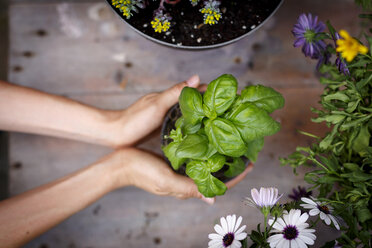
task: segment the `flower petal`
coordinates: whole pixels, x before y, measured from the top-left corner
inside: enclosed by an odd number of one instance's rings
[[[223,217],[222,218],[221,216],[220,221],[222,228],[226,234],[228,231],[228,227],[226,219]]]
[[[220,235],[215,233],[211,233],[213,234],[209,234],[208,237],[209,239],[216,240],[222,240],[223,238],[224,237]]]
[[[239,216],[236,222],[235,227],[233,231],[235,234],[236,231],[239,227],[242,221],[242,217],[240,216]]]
[[[214,230],[220,235],[224,236],[226,233],[222,228],[220,225],[216,224],[214,227]]]
[[[242,240],[246,238],[247,237],[247,233],[243,232],[238,234],[235,236],[236,241],[237,240]]]

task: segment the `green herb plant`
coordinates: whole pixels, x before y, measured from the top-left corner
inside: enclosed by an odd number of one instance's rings
[[[200,192],[206,197],[213,197],[217,195],[223,195],[227,189],[225,184],[213,175],[227,165],[228,169],[223,174],[228,177],[233,177],[243,172],[245,168],[243,157],[247,157],[250,161],[255,162],[259,152],[262,148],[264,143],[264,136],[272,135],[279,131],[281,125],[270,117],[270,113],[284,106],[284,99],[281,94],[271,88],[260,85],[249,86],[242,90],[241,95],[237,94],[238,85],[237,81],[232,75],[224,74],[211,82],[203,95],[196,88],[184,87],[179,98],[179,103],[182,115],[176,122],[175,127],[170,133],[168,138],[173,139],[168,145],[162,148],[163,152],[170,162],[174,170],[178,170],[182,165],[186,164],[186,173],[197,185]]]

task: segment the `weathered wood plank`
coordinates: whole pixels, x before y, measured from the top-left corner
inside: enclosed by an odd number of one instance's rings
[[[8,48],[8,1],[1,1],[0,4],[0,65],[0,80],[7,80]],[[0,131],[0,200],[4,199],[8,197],[9,191],[9,155],[8,140],[9,136],[8,133]]]
[[[336,6],[332,0],[300,1],[288,0],[269,23],[250,37],[220,49],[197,52],[174,50],[150,42],[136,34],[105,6],[98,19],[93,19],[88,10],[95,4],[89,3],[47,3],[43,2],[15,4],[11,8],[10,26],[11,30],[10,64],[9,73],[12,82],[49,92],[64,95],[82,102],[102,108],[113,109],[125,108],[147,92],[163,90],[197,72],[205,83],[223,73],[231,73],[238,77],[241,87],[252,82],[273,86],[286,97],[286,107],[275,114],[275,118],[282,122],[282,130],[277,134],[268,138],[254,170],[243,182],[218,199],[217,203],[211,207],[197,200],[178,201],[172,198],[154,196],[135,188],[126,188],[113,192],[30,243],[27,247],[39,247],[44,244],[53,247],[205,247],[208,241],[207,234],[213,231],[213,224],[220,216],[233,213],[244,216],[248,230],[253,229],[260,218],[256,210],[248,208],[241,203],[242,198],[247,195],[252,187],[275,186],[285,193],[289,193],[291,188],[303,183],[303,170],[296,178],[288,167],[279,167],[278,157],[288,155],[298,145],[308,145],[312,140],[299,134],[298,129],[321,135],[326,131],[325,127],[310,122],[311,113],[309,107],[317,104],[321,88],[314,73],[314,61],[304,59],[299,49],[292,48],[293,39],[289,31],[301,12],[312,12],[319,15],[323,20],[331,19],[337,29],[344,28],[357,32],[358,28],[355,19],[357,9],[351,0],[340,0]],[[25,134],[10,134],[10,192],[14,195],[60,177],[91,163],[111,150],[103,147],[71,141]],[[160,153],[159,138],[154,137],[140,147]],[[74,32],[66,28],[66,17],[75,28]],[[328,235],[318,239],[329,239]]]

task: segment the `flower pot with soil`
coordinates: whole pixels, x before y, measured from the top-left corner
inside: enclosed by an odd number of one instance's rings
[[[206,197],[213,197],[217,195],[223,195],[227,189],[225,182],[245,171],[248,160],[255,162],[258,154],[264,143],[264,136],[272,135],[280,130],[280,124],[271,118],[269,114],[284,106],[284,99],[281,94],[271,88],[260,85],[249,86],[242,90],[241,95],[237,94],[238,82],[232,75],[224,74],[211,82],[203,95],[194,88],[186,87],[182,90],[179,100],[179,105],[174,106],[168,113],[162,128],[162,149],[172,168],[180,174],[185,174],[194,180],[200,192]]]
[[[106,0],[115,12],[136,31],[145,37],[151,40],[164,45],[172,47],[190,49],[199,49],[214,48],[229,44],[238,40],[252,33],[261,26],[274,14],[281,4],[283,0],[262,0],[258,1],[244,0],[177,0]]]

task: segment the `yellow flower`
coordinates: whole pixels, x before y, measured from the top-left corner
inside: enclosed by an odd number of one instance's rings
[[[169,29],[170,25],[170,22],[166,20],[163,21],[163,22],[158,18],[156,18],[152,21],[151,22],[152,28],[156,31],[154,32],[162,33],[160,32],[165,32]]]
[[[337,45],[336,51],[341,53],[341,56],[345,58],[347,62],[351,62],[358,54],[358,53],[365,54],[368,52],[368,48],[365,46],[361,44],[355,39],[350,36],[347,31],[343,30],[340,30],[339,34],[344,39],[339,39],[336,41]]]

